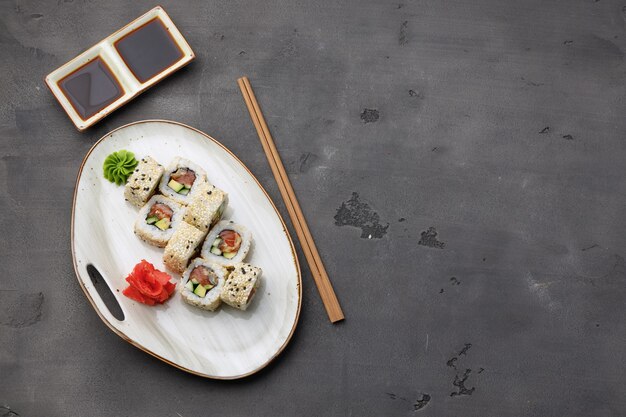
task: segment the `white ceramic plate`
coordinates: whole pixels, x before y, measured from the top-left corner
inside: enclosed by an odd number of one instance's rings
[[[293,245],[282,219],[268,195],[244,164],[222,145],[204,133],[179,123],[167,121],[141,121],[118,128],[101,138],[88,153],[79,171],[74,197],[72,217],[72,249],[74,264],[79,283],[98,314],[108,327],[125,340],[156,357],[183,370],[209,378],[234,379],[249,375],[263,368],[283,350],[295,330],[301,306],[301,282],[300,269]],[[144,258],[163,271],[162,250],[140,241],[133,233],[133,226],[139,211],[123,199],[123,188],[107,181],[102,174],[102,164],[107,155],[121,149],[131,150],[138,158],[148,154],[166,166],[174,156],[183,156],[201,165],[207,172],[210,182],[229,193],[229,206],[223,216],[249,227],[253,235],[253,248],[246,261],[263,268],[263,278],[260,290],[247,311],[240,311],[223,304],[217,312],[207,312],[187,305],[176,291],[165,304],[152,307],[135,302],[121,294],[126,285],[125,278],[136,264]],[[91,264],[97,268],[120,304],[125,317],[122,322],[114,318],[103,302],[91,281],[86,268]]]

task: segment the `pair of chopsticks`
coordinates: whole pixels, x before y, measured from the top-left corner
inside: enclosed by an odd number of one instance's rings
[[[343,320],[344,316],[341,308],[314,242],[301,209],[282,162],[249,81],[247,77],[238,78],[238,83],[272,171],[275,178],[300,242],[322,300],[329,318],[332,323]]]

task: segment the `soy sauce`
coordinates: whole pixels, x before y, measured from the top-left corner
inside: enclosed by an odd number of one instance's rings
[[[66,76],[58,83],[61,90],[68,99],[76,111],[83,120],[86,120],[122,96],[125,92],[105,62],[98,55],[98,57]]]
[[[165,26],[158,17],[149,22],[126,35],[116,42],[114,46],[128,67],[136,78],[142,83],[146,82],[183,58],[183,53]]]

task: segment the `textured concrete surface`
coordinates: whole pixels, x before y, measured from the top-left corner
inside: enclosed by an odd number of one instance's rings
[[[161,2],[196,51],[197,61],[85,133],[78,134],[42,82],[45,74],[155,5],[149,2],[66,0],[51,1],[3,0],[0,5],[0,404],[4,416],[200,416],[204,415],[307,416],[626,416],[626,258],[625,101],[626,2],[609,0],[343,1],[168,1]],[[261,180],[286,216],[286,212],[236,84],[237,76],[250,76],[347,316],[345,323],[330,326],[303,258],[304,301],[300,324],[290,345],[278,360],[259,374],[230,384],[197,378],[162,363],[121,340],[102,324],[75,281],[69,246],[71,198],[78,165],[94,141],[112,128],[140,119],[163,118],[184,122],[210,133],[235,152]]]

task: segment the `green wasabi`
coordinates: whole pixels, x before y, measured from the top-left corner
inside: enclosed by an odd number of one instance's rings
[[[131,151],[121,150],[108,155],[106,158],[103,165],[103,172],[106,179],[118,185],[125,184],[128,178],[136,167],[138,163]]]

